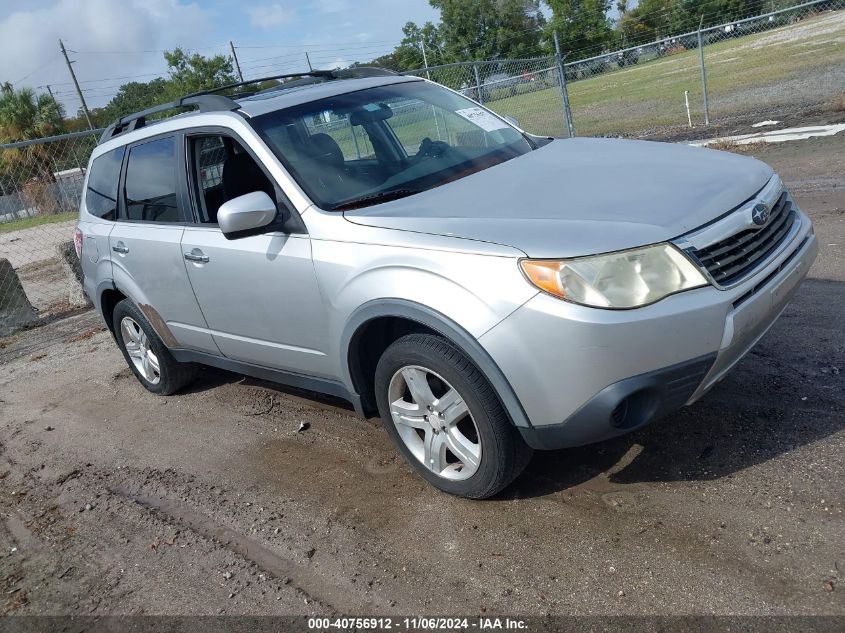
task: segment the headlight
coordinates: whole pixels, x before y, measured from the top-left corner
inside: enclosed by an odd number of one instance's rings
[[[528,280],[540,289],[557,297],[588,306],[620,309],[644,306],[677,292],[707,285],[707,281],[698,269],[676,248],[668,243],[602,255],[563,260],[521,260],[520,265]]]

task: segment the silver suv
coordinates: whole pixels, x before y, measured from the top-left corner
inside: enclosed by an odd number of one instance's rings
[[[500,116],[451,90],[425,80],[360,69],[354,72],[320,72],[287,81],[272,90],[237,98],[207,92],[119,120],[105,132],[88,169],[76,240],[85,275],[85,287],[139,381],[152,393],[171,394],[190,382],[198,365],[209,365],[349,400],[360,415],[379,415],[400,451],[421,476],[445,492],[472,498],[486,498],[507,486],[524,468],[533,450],[583,445],[623,434],[702,397],[768,330],[795,292],[818,253],[812,226],[768,165],[746,157],[680,145],[603,139],[552,140],[528,135]],[[167,109],[199,109],[159,121],[148,118]]]

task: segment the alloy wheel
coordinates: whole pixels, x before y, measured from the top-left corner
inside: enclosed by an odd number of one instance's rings
[[[443,478],[456,481],[470,478],[478,469],[481,461],[482,447],[478,429],[463,397],[441,376],[427,368],[415,365],[402,367],[392,377],[388,390],[390,413],[398,433],[407,448],[428,470]]]
[[[130,317],[126,316],[121,320],[120,329],[122,341],[130,359],[138,373],[148,382],[154,385],[159,383],[161,378],[159,360],[151,348],[149,338],[137,322]]]

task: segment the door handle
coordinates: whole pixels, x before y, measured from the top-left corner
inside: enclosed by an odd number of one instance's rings
[[[122,254],[127,254],[129,251],[128,247],[122,242],[118,242],[115,246],[112,247],[112,250],[117,253]]]
[[[184,253],[185,260],[198,263],[207,263],[210,261],[208,256],[198,249],[194,249],[192,251]]]

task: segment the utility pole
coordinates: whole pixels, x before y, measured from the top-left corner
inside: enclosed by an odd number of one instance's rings
[[[427,56],[424,39],[420,37],[420,46],[422,51],[424,66],[426,70],[426,76],[430,81],[430,74],[428,70],[428,65]]]
[[[313,71],[313,69],[308,52],[306,50],[305,54],[307,63],[309,70],[309,71]]]
[[[69,59],[64,45],[61,39],[59,41],[61,51],[64,57],[74,85],[77,93],[80,100],[82,109],[88,124],[90,130],[94,130],[89,111],[82,92],[73,69],[72,63]]]
[[[52,100],[53,99],[55,102],[55,98],[52,92],[51,87],[49,84],[45,86]]]
[[[244,80],[238,58],[236,54],[235,48],[232,41],[230,41],[230,47],[235,65],[240,81],[243,82]]]
[[[703,102],[705,121],[706,126],[710,124],[709,113],[709,105],[707,85],[706,69],[704,57],[704,47],[702,35],[702,30],[704,15],[702,14],[697,35],[698,44],[700,56],[700,62],[701,78],[703,94]]]

